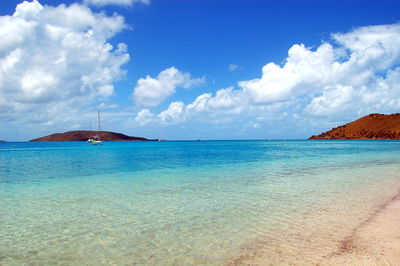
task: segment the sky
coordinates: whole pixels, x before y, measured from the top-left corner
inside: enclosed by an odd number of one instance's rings
[[[27,140],[57,132],[95,129],[97,125],[97,109],[101,111],[102,129],[134,136],[175,140],[184,139],[303,139],[372,113],[400,113],[400,1],[338,0],[140,0],[42,0],[22,1],[2,0],[0,7],[0,139],[15,141]]]

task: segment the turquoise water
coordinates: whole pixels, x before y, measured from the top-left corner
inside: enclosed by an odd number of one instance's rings
[[[323,256],[334,252],[342,239],[367,218],[384,202],[397,192],[400,187],[400,141],[292,141],[109,142],[101,146],[93,146],[80,142],[0,143],[0,265],[19,265],[23,264],[44,265],[94,265],[105,264],[128,265],[198,265],[315,263]]]

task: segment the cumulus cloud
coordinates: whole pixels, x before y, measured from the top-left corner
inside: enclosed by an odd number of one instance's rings
[[[166,125],[171,125],[178,124],[185,121],[187,117],[186,116],[187,114],[185,104],[182,102],[172,102],[167,109],[158,114],[153,113],[148,109],[143,109],[136,114],[135,120],[138,124],[143,125],[156,122]]]
[[[106,41],[125,29],[124,17],[117,15],[108,16],[103,13],[94,13],[87,7],[79,4],[52,6],[44,6],[35,0],[31,2],[25,1],[18,5],[12,16],[0,16],[0,120],[17,120],[44,121],[49,124],[52,119],[56,119],[59,113],[91,103],[100,99],[105,99],[114,93],[113,83],[125,73],[121,66],[129,60],[126,44],[121,43],[114,47]],[[27,118],[26,113],[32,110],[36,111]]]
[[[147,76],[138,80],[136,86],[133,90],[133,97],[136,104],[146,106],[157,106],[162,102],[175,93],[178,87],[186,88],[187,89],[204,82],[204,78],[196,78],[192,79],[190,73],[185,73],[181,71],[174,67],[170,67],[160,72],[156,78],[152,78],[151,76]]]
[[[140,125],[145,125],[154,122],[155,120],[156,115],[153,113],[148,109],[142,109],[137,113],[135,117],[135,121]]]
[[[232,87],[219,90],[213,95],[209,93],[200,95],[191,103],[184,106],[180,105],[178,123],[190,119],[195,119],[206,113],[210,116],[227,116],[238,117],[238,115],[247,115],[255,117],[263,117],[267,111],[273,116],[286,117],[291,117],[296,120],[300,118],[345,118],[353,119],[359,116],[374,112],[381,112],[385,113],[396,112],[400,109],[400,51],[400,23],[390,25],[370,26],[357,28],[347,33],[337,33],[331,35],[331,40],[323,43],[315,48],[309,48],[302,44],[295,44],[288,50],[288,56],[283,64],[279,65],[272,62],[266,64],[262,69],[262,76],[256,79],[240,81],[236,90]],[[249,125],[254,128],[260,128],[261,123],[266,121],[259,121]],[[157,115],[153,113],[153,119],[160,121]]]
[[[358,115],[370,112],[395,110],[400,107],[400,103],[398,85],[393,82],[400,68],[396,67],[400,60],[400,32],[400,24],[364,27],[356,29],[348,33],[338,33],[332,35],[333,44],[325,43],[314,50],[303,45],[295,45],[290,48],[287,59],[282,67],[271,62],[262,68],[262,78],[238,82],[243,91],[250,95],[253,102],[257,104],[266,104],[277,101],[291,101],[303,97],[306,105],[305,111],[313,115],[326,115],[334,113],[339,114],[343,112],[352,112]],[[384,108],[389,105],[393,108]]]
[[[199,96],[190,104],[186,105],[182,102],[172,102],[167,109],[157,114],[152,113],[149,109],[143,109],[136,114],[135,121],[142,125],[153,123],[158,123],[166,125],[172,125],[181,123],[193,118],[193,117],[204,116],[207,120],[211,117],[226,115],[231,115],[240,113],[245,105],[243,96],[240,91],[234,90],[232,86],[228,88],[219,90],[213,95],[210,93],[206,93]]]
[[[163,124],[177,124],[181,122],[185,121],[186,117],[185,108],[185,104],[182,102],[172,102],[167,109],[159,114],[158,117]]]
[[[100,7],[103,6],[112,5],[131,6],[136,3],[149,4],[150,2],[150,0],[84,0],[84,3],[87,4],[96,6]]]
[[[231,114],[236,113],[240,113],[242,109],[243,103],[246,102],[246,98],[241,91],[234,90],[233,86],[225,89],[221,89],[216,92],[214,97],[212,94],[208,93],[203,94],[197,97],[192,103],[187,106],[188,112],[205,113],[211,113],[211,115],[218,113],[218,114],[225,113]]]

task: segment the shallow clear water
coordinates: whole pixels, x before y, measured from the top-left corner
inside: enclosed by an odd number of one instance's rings
[[[366,219],[384,202],[397,192],[400,185],[400,141],[201,141],[197,142],[107,142],[100,146],[92,146],[82,142],[0,143],[0,265],[42,264],[83,264],[90,265],[107,264],[130,265],[134,264],[187,265],[192,264],[215,265],[252,263],[257,264],[316,263],[322,257],[335,251],[343,238]]]

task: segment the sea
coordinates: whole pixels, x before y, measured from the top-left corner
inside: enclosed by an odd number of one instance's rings
[[[334,256],[346,238],[373,215],[400,190],[400,141],[370,140],[239,140],[231,141],[105,142],[97,147],[83,142],[0,142],[0,265],[266,265],[315,264],[327,256]]]

